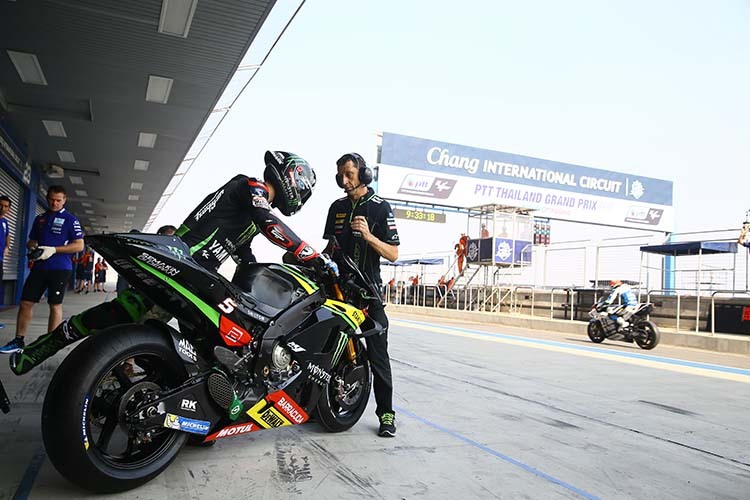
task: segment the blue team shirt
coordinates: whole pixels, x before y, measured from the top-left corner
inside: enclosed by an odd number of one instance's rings
[[[36,240],[40,246],[63,246],[75,240],[85,238],[79,220],[74,215],[68,212],[64,208],[58,212],[47,212],[36,217],[29,235],[29,240]],[[72,254],[63,254],[57,253],[44,261],[38,261],[34,263],[34,268],[44,270],[72,270]]]
[[[0,218],[0,263],[2,263],[4,258],[4,252],[6,245],[7,236],[9,233],[9,227],[7,219],[3,218]]]

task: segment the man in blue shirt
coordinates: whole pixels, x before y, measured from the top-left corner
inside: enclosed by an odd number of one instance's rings
[[[11,205],[11,200],[8,196],[2,195],[0,198],[0,286],[2,286],[3,274],[3,266],[4,260],[8,257],[10,245],[10,229],[7,217],[10,211]],[[0,324],[0,328],[4,328],[4,324]]]
[[[33,304],[37,304],[46,289],[50,311],[48,323],[48,331],[54,330],[62,321],[62,301],[72,270],[71,255],[84,249],[83,233],[79,220],[72,214],[65,210],[66,196],[64,188],[58,185],[49,187],[47,194],[48,211],[34,219],[27,246],[29,250],[40,249],[42,253],[34,263],[24,285],[16,323],[16,337],[4,346],[0,347],[0,353],[10,354],[23,351],[25,335],[32,317]]]

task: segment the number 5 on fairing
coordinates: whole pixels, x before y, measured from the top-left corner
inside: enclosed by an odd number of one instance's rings
[[[220,310],[225,314],[229,314],[234,311],[237,306],[236,302],[231,298],[227,297],[223,301],[217,305]]]

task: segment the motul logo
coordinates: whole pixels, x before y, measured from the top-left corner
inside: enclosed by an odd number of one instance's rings
[[[218,433],[217,438],[229,437],[246,433],[253,431],[253,424],[249,423],[250,424],[243,424],[231,427],[224,428]]]

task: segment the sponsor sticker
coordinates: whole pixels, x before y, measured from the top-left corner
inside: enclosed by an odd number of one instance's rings
[[[627,214],[624,220],[628,222],[649,225],[657,225],[659,224],[664,211],[663,209],[654,208],[639,206],[631,206],[628,210]]]
[[[450,195],[457,182],[456,180],[425,175],[409,173],[404,178],[398,192],[408,194],[432,198],[447,199]]]
[[[192,419],[168,413],[167,412],[164,423],[164,427],[195,434],[206,435],[210,429],[210,422],[201,420]]]

